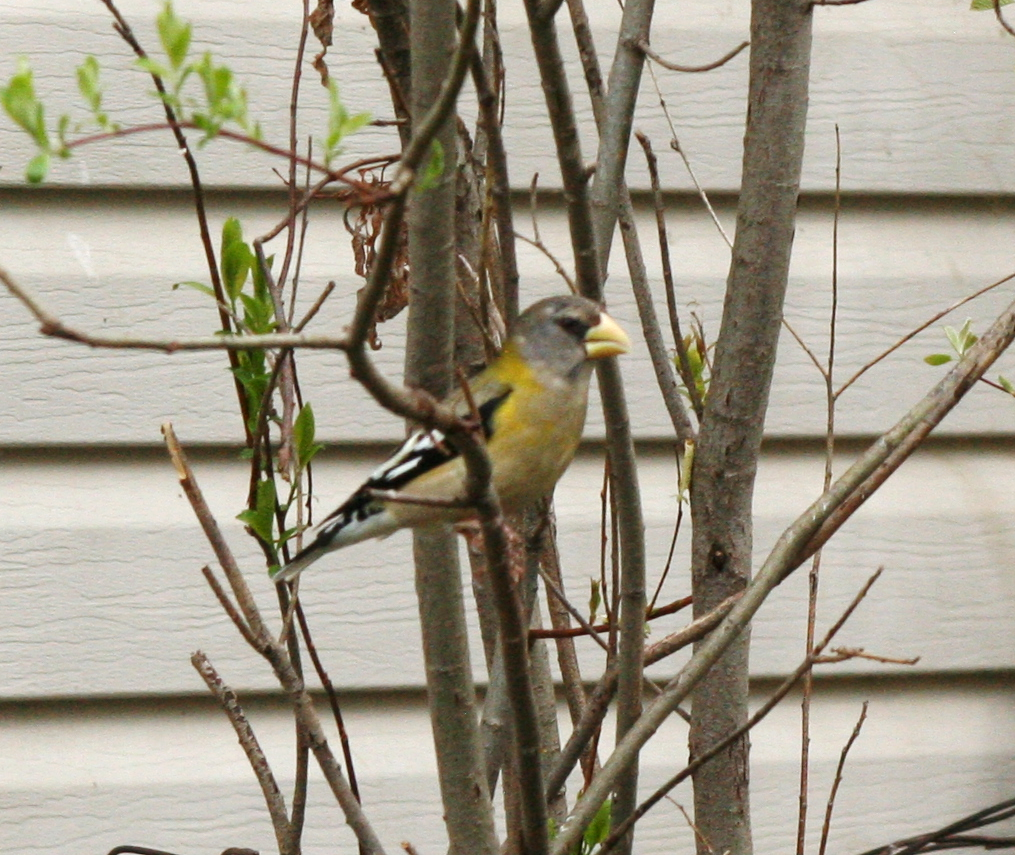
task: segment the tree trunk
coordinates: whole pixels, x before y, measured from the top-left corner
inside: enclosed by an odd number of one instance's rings
[[[694,467],[692,487],[694,616],[704,615],[725,598],[744,589],[751,576],[753,489],[780,328],[794,229],[804,139],[811,36],[811,7],[796,0],[754,0],[752,9],[749,105],[737,228],[720,332]],[[699,855],[715,852],[748,855],[752,850],[749,804],[749,740],[745,736],[694,775],[695,817]],[[690,754],[699,755],[747,720],[749,632],[744,632],[693,692]]]

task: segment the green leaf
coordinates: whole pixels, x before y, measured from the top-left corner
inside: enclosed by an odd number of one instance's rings
[[[253,255],[245,243],[240,242],[223,249],[222,260],[222,274],[225,287],[230,298],[234,301],[238,298],[247,279],[253,259]]]
[[[149,57],[141,57],[134,62],[136,66],[146,72],[154,76],[163,77],[168,77],[168,70],[165,66]]]
[[[274,308],[273,304],[267,295],[260,300],[255,297],[245,293],[239,293],[239,299],[245,308],[244,323],[247,330],[254,334],[267,334],[275,331],[277,325],[274,318]],[[251,256],[251,263],[255,260]]]
[[[45,179],[48,173],[50,167],[51,157],[48,152],[42,152],[31,159],[26,168],[26,179],[29,183],[36,184],[42,183]]]
[[[51,150],[45,126],[43,106],[35,95],[33,73],[26,60],[23,58],[19,60],[17,72],[12,76],[7,86],[0,89],[0,101],[10,118],[31,136],[39,148],[44,151]]]
[[[948,339],[956,353],[961,356],[976,342],[978,338],[971,330],[972,320],[967,318],[962,327],[958,330],[948,326],[944,327],[945,332]]]
[[[176,290],[182,287],[191,288],[207,295],[214,299],[216,296],[214,290],[209,286],[203,283],[194,281],[184,281],[180,282],[177,282],[172,285],[172,290]]]
[[[591,852],[593,848],[601,844],[608,836],[610,831],[612,811],[612,800],[608,799],[603,802],[583,834],[583,852]]]
[[[99,83],[99,63],[95,56],[89,54],[76,71],[79,90],[93,114],[100,113],[102,95]]]
[[[558,836],[559,830],[558,823],[553,816],[547,818],[548,837],[551,842]]]
[[[58,122],[58,127],[57,134],[60,145],[57,154],[63,158],[70,158],[70,151],[67,146],[67,133],[69,129],[71,119],[69,115],[63,113]]]
[[[279,536],[277,544],[279,548],[299,533],[301,529],[298,525],[288,529]]]
[[[939,366],[952,361],[953,357],[948,354],[939,353],[937,354],[932,354],[924,357],[924,361],[929,365],[934,366]]]
[[[237,83],[231,69],[226,66],[216,66],[210,53],[206,52],[200,61],[193,66],[204,85],[208,115],[201,118],[208,134],[213,135],[224,122],[235,121],[243,130],[248,130],[247,99],[246,92]]]
[[[444,151],[442,146],[436,138],[431,144],[430,156],[419,180],[418,189],[424,191],[434,186],[444,173]]]
[[[370,121],[370,114],[366,112],[350,115],[341,100],[338,87],[334,80],[330,79],[328,84],[329,94],[329,131],[325,143],[325,155],[327,163],[334,157],[341,153],[341,144],[344,139],[362,127]]]
[[[243,288],[254,260],[252,252],[243,240],[241,225],[235,217],[229,217],[223,225],[222,234],[220,268],[224,287],[231,301],[235,302]]]
[[[299,471],[305,469],[315,455],[324,448],[323,444],[315,442],[315,419],[311,405],[307,402],[301,409],[294,423],[293,430],[293,435]]]
[[[985,11],[994,9],[992,0],[972,0],[970,8],[974,11]],[[999,5],[1003,6],[1015,1],[1015,0],[1000,0]]]
[[[251,271],[253,275],[254,293],[255,297],[259,300],[270,299],[267,280],[264,271],[259,263],[257,263],[255,255],[255,260],[252,264]],[[274,255],[265,258],[265,264],[269,272],[273,267]]]
[[[270,374],[266,367],[266,358],[263,350],[238,351],[237,356],[238,365],[230,370],[240,383],[246,393],[249,413],[248,426],[252,432],[256,433],[260,417],[260,410],[270,378]]]
[[[601,603],[601,593],[599,579],[590,579],[590,591],[589,608],[590,622],[595,624],[598,610]]]
[[[167,2],[156,20],[160,41],[173,69],[179,69],[186,59],[191,41],[192,25],[177,17],[170,2]]]
[[[1003,376],[999,375],[998,380],[998,384],[1008,393],[1015,396],[1015,387],[1008,379]]]
[[[261,480],[257,485],[255,509],[243,510],[236,518],[245,524],[263,541],[269,544],[273,543],[274,514],[275,510],[275,487],[274,480]]]

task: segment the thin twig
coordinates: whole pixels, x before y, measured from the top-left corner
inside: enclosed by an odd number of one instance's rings
[[[644,152],[649,171],[657,225],[658,238],[668,313],[677,359],[677,367],[699,423],[703,415],[704,406],[700,390],[695,380],[686,344],[680,327],[665,218],[665,207],[663,201],[658,169],[658,161],[647,136],[640,131],[635,134]]]
[[[662,94],[654,67],[650,63],[647,68],[651,78],[664,116],[670,131],[670,147],[680,158],[695,188],[697,194],[710,218],[728,247],[732,249],[732,241],[727,233],[711,203],[705,190],[699,181],[687,155],[679,141],[669,108]]]
[[[664,68],[673,71],[685,73],[698,73],[710,71],[723,66],[750,45],[750,41],[744,41],[716,61],[707,64],[695,66],[682,65],[665,60],[660,55],[653,51],[647,40],[641,38],[636,44],[645,55]]]
[[[656,790],[651,797],[640,804],[632,815],[622,824],[613,830],[597,852],[605,854],[623,837],[627,830],[626,826],[632,826],[677,785],[692,775],[694,771],[725,750],[764,719],[789,692],[800,678],[813,667],[819,655],[832,640],[864,599],[871,588],[883,572],[883,568],[878,568],[861,588],[847,607],[826,633],[824,637],[783,682],[766,702],[745,722],[717,743],[697,756],[687,767],[672,777]]]
[[[947,849],[981,847],[985,849],[1015,848],[1015,837],[990,837],[966,834],[966,832],[1009,819],[1015,816],[1015,799],[1009,799],[976,812],[935,831],[901,840],[867,851],[862,855],[914,855],[920,853]]]
[[[526,236],[518,232],[514,232],[514,237],[534,247],[544,254],[551,262],[554,266],[557,273],[564,281],[571,293],[577,293],[577,287],[573,279],[564,267],[548,247],[538,239],[538,235],[535,239]]]
[[[1000,0],[993,0],[992,6],[996,18],[1002,27],[1011,35],[1015,38],[1015,30],[1005,19],[1001,11],[1001,4]]]
[[[297,160],[298,118],[299,95],[303,64],[310,24],[309,19],[310,15],[309,0],[302,0],[301,26],[293,68],[289,109],[289,170],[287,183],[289,194],[289,212],[286,245],[278,278],[279,285],[283,285],[286,281],[295,248],[295,224],[298,211]],[[282,321],[285,322],[284,311]]]
[[[321,660],[311,635],[309,625],[299,599],[294,598],[296,614],[305,646],[329,702],[339,735],[351,790],[358,800],[361,800],[349,739],[339,701],[337,692]]]
[[[144,338],[97,335],[71,327],[52,314],[33,296],[15,281],[6,270],[0,267],[0,280],[11,294],[23,304],[40,324],[39,334],[63,339],[99,349],[136,350],[154,350],[171,354],[183,351],[232,351],[283,348],[332,349],[345,350],[350,346],[346,336],[325,336],[290,333],[256,335],[231,333],[214,336],[187,338]]]
[[[300,321],[292,327],[293,332],[299,334],[320,310],[324,303],[336,288],[336,283],[330,280]]]
[[[583,617],[577,608],[573,606],[551,576],[540,567],[539,573],[547,589],[578,623],[582,632],[590,637],[608,654],[610,650],[609,644],[599,635],[599,630]],[[610,629],[615,623],[611,621],[605,625],[606,630]],[[533,630],[530,630],[530,637]]]
[[[265,755],[233,690],[225,684],[207,656],[200,650],[191,656],[191,663],[198,672],[222,708],[233,727],[242,748],[261,788],[279,847],[280,852],[293,855],[298,851],[298,845],[293,836],[284,798]]]
[[[565,638],[569,637],[573,638],[588,635],[590,629],[595,632],[604,632],[610,629],[610,623],[602,623],[596,626],[561,629],[556,628],[550,629],[535,628],[529,630],[529,638],[534,639]],[[661,607],[648,609],[646,615],[646,621],[652,621],[660,617],[676,613],[691,604],[691,597],[685,597]],[[562,594],[554,589],[553,594],[559,598]],[[568,611],[574,607],[569,605]]]
[[[823,379],[827,379],[827,372],[825,366],[821,364],[813,350],[809,347],[785,317],[782,320],[782,325],[792,336],[800,347],[808,357],[821,375]]]
[[[835,801],[838,790],[842,780],[844,767],[848,754],[859,735],[866,718],[868,710],[868,701],[865,700],[862,705],[862,709],[857,722],[851,734],[841,752],[832,786],[828,797],[819,847],[818,855],[825,855]]]
[[[839,647],[831,649],[830,654],[824,655],[818,659],[822,664],[834,663],[856,659],[863,659],[884,664],[893,664],[911,666],[918,664],[921,657],[891,657],[868,653],[863,648],[853,647]]]
[[[835,182],[832,245],[831,296],[828,349],[826,365],[818,367],[825,384],[826,416],[824,475],[823,489],[827,491],[832,481],[835,440],[836,399],[833,389],[837,331],[838,303],[838,239],[841,208],[841,141],[838,124],[835,128],[836,145]],[[801,707],[801,753],[797,845],[797,855],[804,855],[809,789],[810,714],[814,674],[809,670],[804,677]],[[819,550],[814,555],[808,577],[808,605],[805,650],[812,651],[815,633],[821,554]]]
[[[177,471],[180,483],[225,573],[244,619],[255,637],[257,649],[270,664],[280,684],[292,700],[296,718],[330,788],[363,850],[374,855],[383,855],[383,846],[351,790],[340,765],[332,753],[313,702],[300,676],[294,668],[286,649],[274,639],[262,620],[259,610],[234,557],[205,501],[171,425],[165,424],[163,429],[168,451]]]
[[[934,315],[925,322],[908,333],[889,348],[857,370],[835,393],[836,399],[840,396],[865,373],[918,334],[960,307],[1010,281],[1015,279],[1015,271],[999,280],[992,283],[957,301]]]
[[[251,146],[272,155],[289,160],[295,160],[298,165],[303,165],[322,175],[324,184],[336,182],[341,182],[368,198],[376,198],[376,188],[350,177],[350,173],[369,165],[392,162],[398,160],[398,155],[374,155],[336,169],[302,156],[295,151],[276,146],[243,133],[220,127],[214,136]],[[163,123],[151,123],[92,134],[68,142],[66,147],[69,151],[92,144],[114,139],[177,128],[183,130],[206,130],[193,122],[176,120]],[[108,5],[107,0],[101,1]]]
[[[258,643],[249,627],[208,565],[202,567],[202,574],[215,595],[221,606],[233,623],[244,639],[254,650],[258,650]]]
[[[547,773],[547,794],[550,798],[559,791],[587,745],[599,728],[617,686],[618,668],[615,661],[606,670],[593,692],[588,695],[588,700],[580,721],[575,724],[572,732],[556,763]],[[709,613],[693,621],[685,627],[667,636],[646,649],[644,655],[644,666],[651,665],[700,640],[713,630],[729,612],[739,597],[731,597]]]

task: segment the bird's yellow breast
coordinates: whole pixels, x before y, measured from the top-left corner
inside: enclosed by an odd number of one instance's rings
[[[493,466],[493,482],[501,501],[508,510],[515,510],[550,491],[574,457],[582,434],[587,406],[587,374],[580,379],[564,378],[550,372],[540,372],[507,350],[498,367],[498,378],[513,389],[495,414],[488,446]]]

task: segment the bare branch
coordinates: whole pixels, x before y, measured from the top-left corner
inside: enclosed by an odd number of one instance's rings
[[[819,847],[818,855],[825,855],[835,801],[838,790],[842,780],[845,763],[849,752],[859,735],[866,718],[868,709],[868,701],[865,700],[862,705],[862,709],[857,722],[851,734],[841,752],[833,782],[827,802]]]
[[[839,647],[832,649],[830,655],[821,656],[818,661],[823,664],[836,663],[856,659],[864,659],[884,664],[894,664],[911,666],[919,663],[920,656],[907,658],[891,657],[867,653],[863,648],[853,647]]]
[[[630,733],[619,744],[573,813],[574,828],[583,828],[610,791],[611,782],[680,703],[749,622],[771,591],[819,548],[908,456],[940,421],[948,414],[1015,338],[1015,306],[1014,302],[961,358],[951,371],[887,433],[880,438],[781,535],[764,563],[731,612],[699,648],[690,661],[645,712]],[[566,837],[561,849],[554,849],[554,855],[566,851]]]
[[[1015,799],[1009,799],[967,816],[942,828],[932,832],[901,840],[867,851],[862,855],[915,855],[921,853],[948,849],[981,847],[985,849],[996,849],[1015,848],[1015,837],[990,837],[979,835],[971,835],[966,832],[1009,819],[1015,816]]]
[[[1005,19],[1001,11],[1001,4],[1000,0],[993,0],[993,9],[996,18],[1002,27],[1011,35],[1015,38],[1015,30]]]
[[[311,635],[309,625],[299,599],[294,597],[294,612],[297,618],[304,643],[320,682],[325,691],[339,735],[351,790],[359,801],[360,796],[350,744],[336,690],[323,664]]]
[[[595,627],[581,615],[577,608],[572,605],[556,582],[547,572],[541,569],[540,575],[547,589],[554,597],[578,623],[580,628],[577,632],[589,636],[605,651],[609,654],[610,648],[606,641],[599,635],[599,631],[606,631],[610,629],[612,623],[608,623],[601,627]],[[551,636],[542,635],[537,637],[566,637],[555,633],[564,632],[560,630],[541,631],[542,632],[550,632]],[[535,630],[530,630],[530,637],[533,637]]]
[[[283,646],[273,638],[264,623],[248,586],[205,501],[171,425],[162,426],[166,444],[183,489],[226,575],[244,618],[255,638],[256,648],[269,662],[280,684],[292,700],[297,722],[350,826],[365,853],[383,855],[384,849],[362,809],[331,750],[312,699]]]
[[[200,650],[191,656],[191,662],[221,706],[235,731],[240,745],[245,753],[261,788],[279,847],[280,852],[284,855],[296,855],[299,850],[298,842],[294,838],[283,796],[265,755],[233,690],[225,684],[207,656]]]
[[[230,599],[209,566],[205,565],[202,569],[202,574],[215,595],[221,606],[242,636],[253,649],[259,652],[258,642],[244,619]]]
[[[219,128],[216,132],[216,137],[244,144],[274,156],[285,158],[323,175],[320,184],[314,186],[317,190],[333,182],[341,182],[368,198],[376,198],[376,190],[369,185],[349,177],[349,173],[359,170],[367,166],[382,165],[397,161],[399,156],[395,154],[368,156],[335,170],[298,153],[295,149],[286,149],[245,134],[225,128]],[[193,122],[177,120],[173,122],[142,124],[110,131],[105,131],[78,138],[68,142],[66,148],[70,150],[109,140],[174,129],[189,130],[206,130]],[[279,228],[264,239],[276,236],[282,230]],[[307,203],[305,199],[297,209],[296,213]],[[290,220],[288,214],[283,224]]]
[[[648,799],[638,806],[637,810],[620,826],[612,830],[610,836],[603,843],[600,851],[605,854],[621,839],[626,830],[623,825],[632,826],[678,784],[692,775],[696,769],[704,765],[721,753],[765,718],[789,692],[801,677],[812,669],[820,654],[830,643],[865,598],[873,585],[883,572],[883,568],[878,568],[860,589],[851,602],[829,629],[819,643],[784,681],[767,701],[746,721],[735,730],[707,750],[697,755],[687,767],[669,779]]]
[[[561,263],[545,244],[538,237],[538,233],[535,238],[530,238],[516,231],[513,236],[532,246],[544,254],[551,262],[554,266],[558,275],[563,279],[568,288],[571,293],[578,293],[577,288],[573,280]]]
[[[685,73],[697,73],[706,72],[721,67],[731,60],[750,45],[750,41],[744,41],[719,59],[706,65],[690,66],[669,62],[653,51],[646,39],[640,39],[636,44],[645,55],[658,64],[668,70]]]
[[[596,633],[609,631],[610,623],[603,623],[593,626],[583,621],[583,625],[577,628],[557,629],[530,629],[529,635],[530,639],[540,639],[578,637],[589,635],[595,638]],[[669,604],[656,608],[648,609],[646,613],[646,621],[651,621],[677,612],[690,605],[691,597],[684,597]],[[551,590],[558,599],[564,595],[555,588]],[[568,603],[568,611],[574,614],[578,610],[570,611],[575,608]],[[548,585],[553,581],[544,579]]]
[[[669,319],[677,358],[677,368],[700,424],[704,409],[701,393],[694,378],[686,345],[680,327],[665,219],[665,210],[659,178],[657,159],[652,149],[651,142],[645,134],[636,131],[636,137],[643,149],[648,166],[656,216],[658,238]],[[682,440],[693,439],[693,435],[683,437]]]
[[[943,310],[938,312],[925,322],[905,335],[889,348],[855,372],[835,393],[836,399],[840,396],[865,373],[904,344],[955,310],[988,292],[1015,279],[1015,272],[1014,272],[960,299]]]
[[[618,666],[615,660],[603,675],[595,690],[590,695],[580,720],[576,723],[556,765],[547,774],[547,794],[552,797],[563,785],[585,747],[601,723],[617,687]],[[714,629],[729,612],[739,598],[734,596],[706,615],[693,621],[685,627],[665,637],[645,650],[644,659],[645,666],[653,664],[701,639]]]

